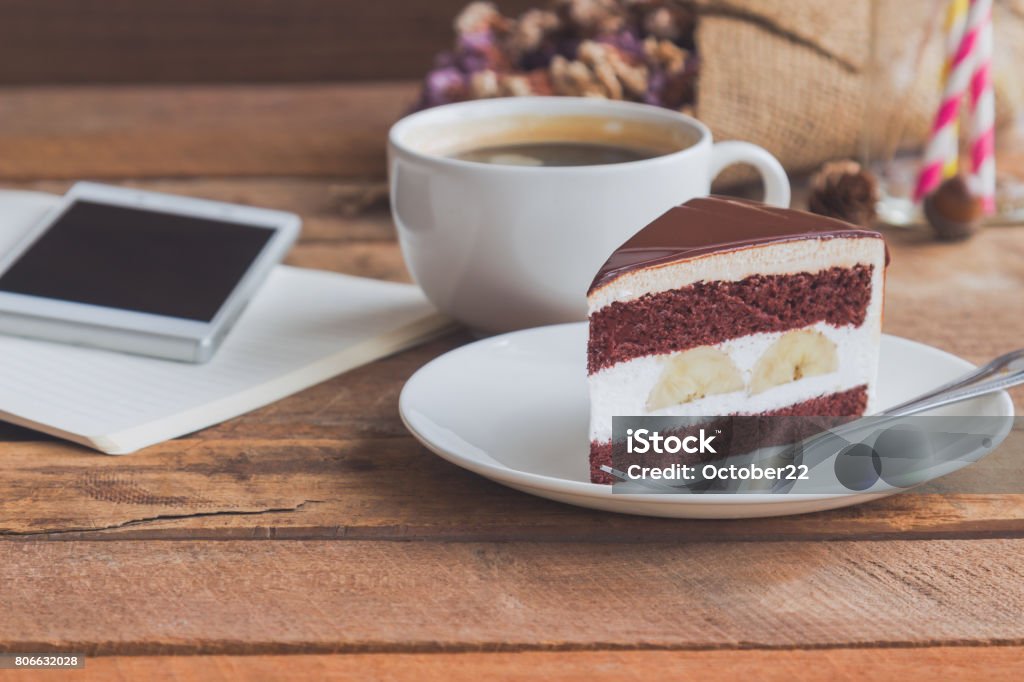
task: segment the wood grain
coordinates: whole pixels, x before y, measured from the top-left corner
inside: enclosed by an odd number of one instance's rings
[[[800,539],[1024,537],[1024,484],[1018,466],[1024,454],[1024,430],[1016,430],[995,455],[935,485],[863,506],[812,515],[753,520],[708,522],[642,518],[590,511],[546,501],[494,484],[431,455],[406,435],[393,407],[400,381],[374,388],[381,376],[411,372],[417,355],[406,354],[328,382],[286,401],[184,439],[161,444],[126,458],[112,458],[59,442],[8,442],[0,459],[0,537],[66,540],[183,539],[498,540],[556,541],[563,538],[612,543],[673,542],[776,541]],[[429,347],[438,350],[454,342],[447,339]]]
[[[964,243],[938,243],[922,231],[891,229],[885,233],[892,254],[892,261],[887,276],[883,331],[938,347],[978,364],[1024,345],[1024,226],[990,227],[976,238]],[[1015,400],[1018,414],[1024,413],[1024,387],[1009,391]]]
[[[413,103],[417,86],[409,83],[387,84],[279,85],[103,87],[46,87],[0,88],[0,180],[12,180],[195,176],[328,176],[384,178],[385,170],[384,148],[387,130]]]
[[[159,178],[109,179],[108,184],[284,210],[299,213],[303,221],[301,237],[305,243],[378,241],[395,242],[395,233],[388,211],[387,183],[383,179],[379,181],[353,180],[340,177],[205,177],[201,178]],[[59,195],[67,191],[74,181],[69,179],[24,180],[3,182],[3,189],[38,191]]]
[[[806,648],[846,646],[912,646],[958,644],[1024,644],[1024,540],[978,540],[970,542],[938,541],[646,544],[625,548],[609,543],[222,542],[0,543],[0,580],[4,586],[5,607],[0,626],[0,648],[8,651],[63,650],[92,654],[414,652],[630,649]]]
[[[556,679],[568,682],[614,681],[621,682],[669,679],[732,682],[737,679],[754,679],[764,682],[788,682],[799,679],[823,679],[852,682],[863,680],[910,682],[968,678],[982,670],[988,682],[1017,682],[1024,674],[1024,648],[1015,646],[984,647],[962,646],[954,647],[792,650],[626,651],[392,654],[207,656],[168,657],[164,656],[89,657],[84,670],[74,670],[75,680],[102,680],[112,682],[201,680],[238,680],[286,682],[372,680],[460,681],[542,679]],[[33,679],[42,682],[67,680],[68,671],[33,671]],[[25,671],[0,671],[0,682],[25,680]]]
[[[482,480],[428,454],[409,438],[397,415],[397,396],[406,378],[430,359],[472,339],[465,332],[353,371],[283,401],[209,429],[126,458],[111,459],[10,426],[0,426],[0,437],[10,441],[0,462],[0,533],[73,539],[294,538],[510,540],[573,538],[619,542],[820,539],[899,537],[1020,537],[1024,528],[1024,496],[984,494],[1012,489],[1020,477],[1013,464],[1024,450],[1019,430],[994,458],[964,473],[984,478],[960,486],[955,479],[933,494],[903,495],[867,506],[804,517],[716,523],[639,519],[584,511],[536,499]],[[1024,230],[992,229],[970,242],[954,246],[923,242],[914,233],[892,232],[893,263],[889,275],[886,329],[981,361],[1019,345],[1024,303],[1014,295],[1024,280],[1020,267]],[[294,210],[307,220],[302,240],[288,260],[292,263],[399,280],[408,279],[382,198],[382,185],[331,178],[234,178],[212,179],[135,179],[127,185]],[[20,182],[16,187],[62,192],[67,180]]]
[[[887,273],[887,289],[884,327],[886,331],[929,343],[976,361],[981,361],[1021,346],[1024,337],[1024,251],[1024,226],[988,227],[978,238],[962,243],[938,243],[923,232],[893,229],[886,232],[886,238],[892,252],[892,262]]]
[[[344,679],[369,671],[371,677],[520,677],[523,669],[588,680],[598,672],[652,679],[667,672],[733,679],[732,671],[760,679],[926,677],[967,676],[983,665],[990,679],[1018,679],[1024,641],[1024,494],[979,494],[989,484],[1019,480],[1024,431],[1018,430],[998,453],[966,471],[973,489],[945,479],[929,494],[906,494],[855,508],[801,517],[728,522],[689,522],[610,515],[539,500],[483,480],[429,454],[409,437],[397,416],[397,397],[403,383],[422,363],[472,339],[464,332],[366,366],[248,415],[126,458],[109,458],[11,426],[0,426],[0,581],[4,586],[0,649],[68,649],[132,657],[91,659],[85,675],[113,679],[167,678]],[[202,87],[0,88],[0,177],[7,185],[62,192],[70,179],[93,176],[148,188],[286,209],[301,213],[307,225],[289,263],[407,281],[382,192],[384,132],[416,93],[408,84]],[[1024,229],[1000,227],[958,246],[934,244],[919,233],[892,231],[885,330],[980,361],[1019,346],[1024,334]],[[214,656],[163,659],[174,652]],[[166,12],[207,11],[178,4]]]
[[[429,68],[437,51],[451,47],[454,39],[452,22],[466,0],[376,0],[372,2],[339,2],[331,0],[148,0],[142,3],[129,0],[1,0],[0,11],[0,83],[27,84],[35,83],[279,81],[308,81],[419,78]],[[501,0],[504,11],[514,14],[533,4],[530,0]]]

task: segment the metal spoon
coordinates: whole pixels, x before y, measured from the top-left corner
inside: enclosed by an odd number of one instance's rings
[[[888,408],[879,414],[887,416],[906,416],[942,406],[959,402],[1024,383],[1024,348],[1003,355],[980,367],[956,379],[901,404]],[[994,378],[990,381],[981,381],[990,377]]]

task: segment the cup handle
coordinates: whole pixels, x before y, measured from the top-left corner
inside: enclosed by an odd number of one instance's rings
[[[712,180],[727,167],[739,163],[752,165],[761,176],[765,189],[765,203],[782,208],[788,208],[791,197],[791,191],[788,176],[779,161],[765,149],[751,143],[736,141],[726,141],[714,144],[712,151],[710,174]]]

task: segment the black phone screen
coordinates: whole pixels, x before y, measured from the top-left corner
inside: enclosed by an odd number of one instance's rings
[[[272,228],[78,200],[73,203],[0,277],[0,291],[206,322],[211,321],[275,232]]]

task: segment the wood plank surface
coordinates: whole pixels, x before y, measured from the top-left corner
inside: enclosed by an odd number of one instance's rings
[[[437,51],[449,48],[454,40],[452,22],[467,0],[376,0],[369,2],[322,0],[95,0],[0,0],[0,84],[131,82],[304,81],[419,78],[429,68]],[[505,12],[516,13],[535,3],[530,0],[500,0]]]
[[[610,543],[276,542],[226,541],[221,542],[129,541],[106,543],[0,542],[0,580],[4,586],[4,618],[0,620],[0,649],[7,651],[53,650],[111,654],[188,654],[513,651],[534,650],[789,648],[979,644],[1024,644],[1024,540],[646,544],[625,548]]]
[[[822,676],[840,679],[966,676],[983,665],[990,679],[1019,679],[1024,630],[1024,494],[981,494],[986,485],[1019,481],[1024,432],[1018,428],[999,453],[965,472],[973,488],[949,479],[927,494],[905,494],[859,507],[806,516],[742,521],[688,522],[597,513],[540,500],[486,481],[432,456],[409,437],[396,414],[400,386],[422,363],[473,338],[459,331],[420,348],[368,365],[248,415],[125,458],[110,458],[15,427],[0,425],[0,582],[3,586],[0,650],[70,650],[125,657],[91,659],[85,676],[107,679],[312,678],[385,677],[512,677],[536,669],[556,677],[593,678],[593,671],[652,679],[664,670],[732,680],[727,664],[756,679]],[[414,84],[371,85],[0,88],[0,181],[4,186],[62,192],[73,178],[92,177],[141,187],[297,211],[307,223],[289,263],[408,282],[386,206],[382,145],[386,129],[414,97]],[[1024,334],[1024,228],[997,228],[957,246],[932,243],[920,232],[891,230],[885,329],[980,362],[1020,345]]]
[[[992,457],[932,487],[861,506],[812,515],[737,521],[686,521],[624,516],[585,510],[538,499],[487,481],[433,456],[406,435],[394,407],[401,381],[378,383],[382,376],[411,373],[424,356],[413,352],[359,370],[305,392],[305,400],[284,402],[187,438],[158,445],[126,458],[113,458],[59,442],[26,440],[8,443],[0,460],[0,536],[27,540],[42,537],[61,540],[284,538],[366,540],[583,540],[614,543],[812,539],[1024,537],[1024,486],[1018,465],[1024,455],[1024,430],[1017,430]],[[437,351],[454,344],[452,339],[430,345]]]
[[[127,187],[272,208],[299,213],[303,221],[301,237],[305,243],[352,242],[394,242],[396,234],[388,212],[388,193],[386,180],[354,180],[341,177],[272,177],[233,177],[109,179],[108,183]],[[0,184],[0,189],[39,191],[60,195],[72,186],[74,179],[36,179],[23,181],[7,181]]]
[[[729,682],[739,679],[753,679],[762,682],[790,682],[797,679],[822,679],[851,682],[863,680],[910,682],[969,678],[982,669],[988,682],[1018,682],[1024,675],[1024,648],[1016,646],[786,650],[630,651],[392,654],[208,656],[132,656],[88,658],[84,671],[32,671],[32,679],[41,682],[62,681],[73,675],[75,680],[102,680],[112,682],[203,680],[239,680],[285,682],[364,680],[468,681],[487,680],[555,679],[566,682],[619,681],[666,679]],[[0,672],[0,682],[26,680],[27,672],[4,670]]]
[[[292,538],[514,540],[572,538],[615,542],[822,539],[900,537],[1020,537],[1024,529],[1024,495],[984,495],[980,491],[1007,491],[994,483],[1020,481],[1013,464],[1024,450],[1023,436],[1018,430],[997,456],[970,470],[996,480],[958,488],[955,478],[944,493],[903,495],[869,505],[812,516],[715,523],[633,518],[585,511],[533,498],[488,482],[430,455],[409,438],[397,415],[397,396],[405,380],[426,361],[472,339],[463,332],[349,373],[270,406],[193,435],[115,460],[11,426],[0,426],[0,438],[11,441],[0,461],[0,534],[68,539]],[[1024,302],[1013,295],[1024,283],[1020,267],[1024,230],[1000,227],[961,245],[932,244],[915,233],[890,232],[894,260],[889,275],[885,329],[982,361],[1020,344]],[[302,240],[289,259],[293,263],[407,281],[379,182],[361,183],[327,177],[127,180],[133,186],[294,210],[307,220]],[[8,186],[62,193],[67,180],[19,182]],[[951,286],[932,284],[938,278]]]
[[[0,87],[0,180],[202,176],[332,176],[384,178],[385,170],[384,148],[387,129],[411,107],[418,87],[411,83],[371,84],[282,85],[90,87]]]

